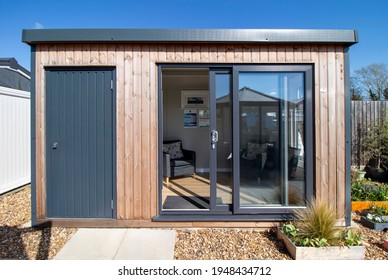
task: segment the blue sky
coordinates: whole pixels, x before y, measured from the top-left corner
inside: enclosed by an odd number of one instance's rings
[[[30,50],[29,46],[21,42],[22,29],[49,28],[230,28],[297,29],[301,28],[310,29],[354,29],[359,31],[359,43],[351,47],[350,66],[352,71],[372,63],[388,63],[388,0],[370,0],[366,1],[354,0],[217,0],[114,0],[107,1],[93,0],[33,0],[0,0],[0,9],[2,14],[0,18],[0,57],[15,57],[22,66],[30,70]]]

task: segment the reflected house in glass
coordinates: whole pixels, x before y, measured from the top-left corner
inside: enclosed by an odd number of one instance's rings
[[[349,47],[359,41],[355,30],[173,29],[45,29],[41,30],[23,30],[23,41],[31,46],[32,93],[31,103],[32,117],[32,224],[50,223],[63,226],[124,227],[267,227],[291,218],[296,209],[305,207],[305,202],[314,197],[327,201],[339,214],[346,213],[345,224],[350,225],[350,94],[347,85],[349,78]],[[163,177],[163,154],[168,154],[176,166],[185,166],[185,151],[195,154],[195,174],[169,178],[169,185]]]

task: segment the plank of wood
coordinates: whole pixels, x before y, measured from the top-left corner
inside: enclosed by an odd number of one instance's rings
[[[204,63],[209,63],[209,46],[206,44],[202,44],[200,48],[200,61]]]
[[[302,45],[298,44],[294,44],[294,62],[302,62],[303,60],[302,49]]]
[[[218,58],[217,55],[217,45],[213,44],[209,45],[209,50],[208,48],[209,54],[209,62],[212,63],[216,63]]]
[[[213,222],[209,221],[203,222],[155,222],[149,219],[147,220],[140,219],[132,220],[113,220],[91,219],[86,220],[74,219],[37,219],[37,224],[42,225],[50,223],[52,227],[65,227],[70,228],[74,227],[83,228],[94,228],[98,227],[105,228],[122,228],[126,227],[131,228],[172,228],[174,229],[185,228],[240,228],[267,229],[279,227],[281,223],[277,222]]]
[[[256,44],[251,46],[251,62],[255,63],[259,63],[260,61],[260,48],[258,44]]]
[[[199,44],[191,44],[192,52],[192,62],[201,62],[201,52],[200,54],[201,49],[201,45]]]
[[[83,44],[82,47],[82,64],[85,65],[89,65],[90,61],[90,44]]]
[[[35,128],[36,132],[35,139],[35,144],[36,152],[35,150],[36,178],[36,212],[37,218],[44,218],[45,216],[46,203],[45,202],[45,187],[43,177],[44,177],[45,167],[45,159],[43,155],[44,148],[43,127],[43,111],[44,103],[42,103],[42,87],[44,83],[44,76],[42,72],[44,67],[43,63],[44,59],[43,56],[47,56],[47,45],[42,45],[36,47],[36,62],[35,66],[36,70],[35,101]]]
[[[125,46],[124,61],[124,72],[127,79],[124,84],[125,106],[124,104],[125,116],[125,141],[124,154],[125,152],[124,161],[124,170],[125,174],[124,179],[124,186],[123,197],[117,197],[121,200],[117,203],[123,203],[123,212],[120,219],[131,219],[134,214],[133,200],[134,192],[134,163],[133,156],[135,147],[134,130],[134,121],[133,107],[134,101],[132,92],[133,88],[133,52],[132,45],[128,44]]]
[[[328,194],[328,201],[335,210],[336,208],[336,196],[337,190],[336,186],[337,180],[337,144],[337,128],[338,122],[337,109],[338,103],[337,94],[337,83],[338,75],[336,67],[336,56],[335,49],[333,45],[329,45],[327,50],[328,56],[328,149],[327,149],[329,153],[328,158],[328,171],[330,175],[329,177]]]
[[[277,50],[277,56],[276,61],[279,62],[285,62],[286,60],[286,55],[285,46],[283,45],[278,45],[276,46]]]
[[[98,47],[98,64],[103,65],[108,65],[107,60],[107,44],[99,44]]]
[[[321,160],[321,164],[316,166],[319,169],[321,176],[319,181],[316,180],[316,187],[317,197],[324,201],[328,201],[329,183],[329,172],[328,167],[329,161],[328,156],[329,158],[328,143],[329,143],[328,136],[329,132],[328,123],[328,80],[327,76],[328,70],[327,51],[327,47],[324,45],[320,46],[319,57],[319,91],[318,91],[320,107],[319,106],[320,120],[320,127],[317,127],[316,130],[320,130],[320,139],[317,139],[316,144],[317,149],[320,149]]]
[[[226,58],[226,62],[235,62],[234,47],[234,45],[230,44],[229,44],[225,46]]]
[[[184,62],[192,62],[192,49],[190,44],[185,44],[184,47],[183,54],[183,58]]]
[[[285,62],[291,62],[291,63],[295,61],[294,58],[294,50],[293,52],[294,48],[293,45],[289,44],[286,44],[285,49]]]
[[[74,58],[73,60],[75,65],[81,65],[83,64],[82,51],[82,44],[74,44],[73,48]]]
[[[243,62],[243,57],[242,46],[239,44],[235,44],[234,47],[234,61],[235,63],[239,63]]]
[[[122,198],[125,196],[125,162],[124,158],[125,152],[125,79],[124,56],[124,48],[123,44],[118,44],[115,51],[116,79],[116,174],[117,204],[117,217],[121,218],[125,217],[125,205]]]
[[[143,140],[142,138],[141,115],[142,117],[141,107],[142,97],[141,78],[142,74],[141,63],[141,46],[138,44],[133,44],[133,87],[132,91],[133,109],[133,116],[134,120],[133,124],[134,130],[134,139],[133,143],[134,147],[134,157],[133,155],[134,168],[133,173],[134,179],[133,206],[133,219],[140,219],[142,215],[141,191],[142,185],[142,172],[141,174],[142,155],[141,144]]]
[[[150,169],[151,169],[150,162],[150,145],[151,147],[150,138],[150,121],[151,117],[150,106],[150,73],[149,66],[150,68],[149,57],[149,49],[148,45],[143,45],[141,51],[142,54],[141,59],[141,128],[141,174],[142,178],[141,191],[141,202],[142,208],[141,219],[148,219],[151,217],[150,212],[150,194],[151,190]],[[158,114],[155,110],[152,114]]]
[[[263,44],[261,45],[260,46],[260,63],[265,63],[269,61],[268,45],[267,44]]]
[[[217,62],[222,63],[222,62],[226,62],[226,49],[225,45],[218,45],[217,48]]]
[[[158,84],[157,86],[158,74],[156,60],[158,55],[157,50],[154,46],[150,46],[150,54],[149,58],[150,68],[150,111],[151,115],[150,120],[150,187],[151,185],[150,194],[150,216],[152,217],[157,215],[158,207],[158,154],[158,128],[159,124],[158,119]]]
[[[180,44],[176,44],[178,45],[175,45],[175,62],[184,62],[183,47],[184,46]]]
[[[311,48],[310,44],[303,44],[302,47],[302,61],[305,62],[311,62]]]
[[[158,62],[165,62],[167,61],[166,52],[166,45],[164,44],[158,44]]]
[[[320,79],[321,75],[320,73],[321,69],[319,66],[320,59],[319,48],[317,45],[313,45],[311,49],[312,51],[311,58],[315,65],[314,70],[314,75],[315,79],[314,90],[315,94],[314,103],[314,118],[315,132],[314,139],[316,148],[314,157],[315,163],[315,188],[316,196],[320,198],[321,196],[321,184],[320,186],[321,178],[321,163],[322,165],[321,157],[322,149],[318,148],[320,144],[321,134],[321,116],[320,112],[321,108],[320,102],[321,98],[320,99],[321,94],[320,89]]]

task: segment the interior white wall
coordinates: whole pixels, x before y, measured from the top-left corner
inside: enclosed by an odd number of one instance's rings
[[[194,128],[184,128],[184,110],[180,108],[181,106],[181,90],[209,90],[209,77],[207,73],[195,74],[183,74],[170,74],[162,75],[163,105],[163,140],[170,140],[181,139],[183,144],[183,148],[196,151],[197,161],[197,172],[204,171],[208,171],[209,167],[209,145],[210,141],[209,136],[209,128],[204,128],[200,127]]]

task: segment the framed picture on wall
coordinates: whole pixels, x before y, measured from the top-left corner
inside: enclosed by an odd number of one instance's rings
[[[196,128],[197,126],[197,110],[184,110],[184,128]]]
[[[208,108],[209,106],[209,92],[205,90],[182,90],[181,93],[181,107],[182,109],[191,108]]]

